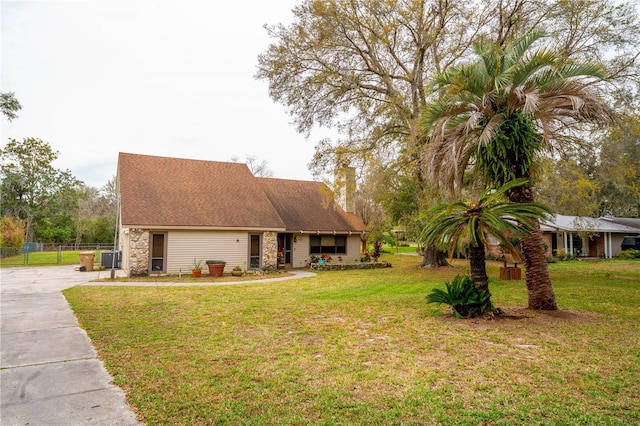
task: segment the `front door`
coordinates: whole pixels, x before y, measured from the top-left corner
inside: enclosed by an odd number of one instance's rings
[[[292,265],[292,234],[288,233],[286,234],[278,234],[278,267],[285,267],[285,265]]]
[[[249,269],[260,269],[261,265],[261,234],[250,234],[249,245]]]
[[[594,257],[599,257],[601,253],[599,252],[598,247],[598,241],[599,237],[589,237],[589,251],[586,255]]]

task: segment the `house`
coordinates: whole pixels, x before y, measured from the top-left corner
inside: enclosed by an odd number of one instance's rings
[[[313,255],[329,254],[345,262],[360,260],[362,242],[366,237],[367,230],[362,221],[353,214],[351,197],[343,194],[344,208],[337,204],[332,193],[325,184],[317,182],[255,177],[246,164],[153,156],[127,153],[119,153],[116,186],[119,198],[119,247],[122,254],[121,267],[128,276],[146,275],[150,273],[171,274],[185,273],[191,269],[194,259],[226,261],[226,272],[239,265],[243,269],[274,269],[280,267],[305,267]],[[355,181],[355,173],[349,171],[348,175]]]
[[[563,249],[568,253],[572,253],[577,257],[600,257],[611,258],[619,255],[623,237],[630,235],[640,235],[640,219],[614,218],[607,217],[597,218],[561,215],[555,215],[541,224],[544,238],[549,248],[549,255],[559,249]]]
[[[540,223],[542,237],[547,249],[547,257],[557,256],[557,250],[562,249],[567,253],[571,253],[577,257],[602,257],[609,258],[618,256],[621,250],[621,244],[624,237],[632,235],[640,235],[640,219],[607,217],[596,218],[577,216],[571,216],[555,214]],[[503,256],[499,242],[495,237],[488,236],[487,254],[499,258]]]

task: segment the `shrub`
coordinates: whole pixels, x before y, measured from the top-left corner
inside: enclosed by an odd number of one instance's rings
[[[624,259],[633,259],[640,258],[640,250],[631,249],[627,249],[620,252],[619,256]]]
[[[556,255],[560,261],[569,260],[575,259],[575,255],[572,253],[567,251],[563,248],[556,250]]]
[[[426,297],[428,303],[435,303],[446,304],[451,306],[453,313],[459,318],[471,318],[482,315],[488,310],[493,310],[493,305],[490,299],[491,296],[489,291],[478,292],[474,286],[470,277],[466,275],[458,275],[450,282],[445,282],[446,290],[438,289],[433,289],[431,294]]]
[[[5,248],[12,248],[18,250],[21,248],[25,241],[25,231],[24,224],[18,219],[8,216],[0,217],[0,230],[1,234],[0,243],[0,247]]]

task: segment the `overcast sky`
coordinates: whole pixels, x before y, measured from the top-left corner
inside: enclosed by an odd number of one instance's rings
[[[294,0],[237,0],[233,1],[185,0],[141,0],[11,1],[1,0],[1,90],[14,92],[23,107],[17,119],[9,122],[2,115],[0,147],[9,139],[40,138],[61,153],[54,166],[69,171],[90,186],[101,187],[116,173],[118,151],[122,152],[224,161],[250,154],[267,161],[276,178],[312,180],[306,166],[312,158],[314,143],[321,133],[314,134],[308,141],[294,130],[284,107],[269,99],[267,81],[255,80],[257,57],[270,42],[262,24],[291,23]]]

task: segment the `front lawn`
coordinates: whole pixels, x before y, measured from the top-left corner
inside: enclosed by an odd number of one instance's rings
[[[455,320],[448,315],[447,308],[425,303],[425,296],[436,286],[444,289],[444,280],[466,271],[466,264],[455,260],[455,268],[442,268],[436,271],[419,269],[419,257],[383,255],[394,267],[385,269],[321,272],[314,278],[259,284],[206,287],[75,287],[64,292],[117,384],[125,390],[129,403],[145,424],[349,425],[512,424],[593,424],[624,425],[640,423],[640,261],[560,262],[550,266],[560,312],[546,313],[527,311],[525,281],[498,281],[498,262],[489,263],[493,301],[510,315],[496,320]]]

